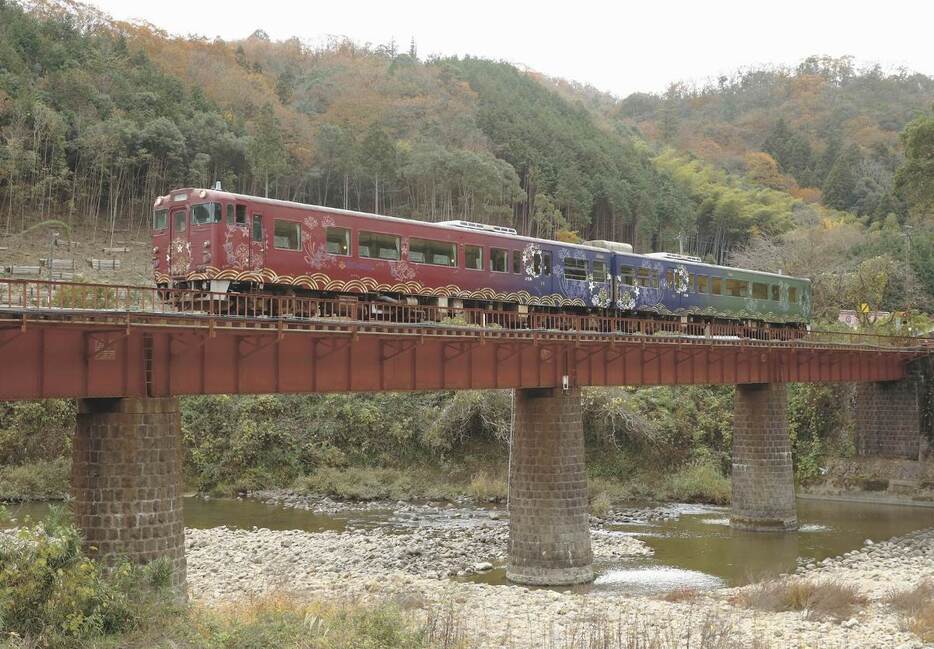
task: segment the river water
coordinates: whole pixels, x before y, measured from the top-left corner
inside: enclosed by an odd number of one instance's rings
[[[675,517],[661,520],[610,526],[594,534],[633,536],[645,542],[655,551],[652,558],[625,559],[595,565],[596,583],[583,589],[598,592],[636,594],[668,591],[680,587],[702,589],[738,585],[781,573],[791,573],[799,564],[819,561],[861,547],[867,539],[881,541],[919,529],[934,527],[934,508],[930,508],[808,500],[798,500],[800,529],[793,533],[756,533],[731,530],[728,523],[729,509],[688,505],[674,506]],[[185,498],[185,521],[187,527],[208,528],[224,525],[235,528],[297,529],[309,532],[363,529],[384,526],[403,534],[413,526],[447,529],[472,525],[479,519],[489,520],[489,510],[462,507],[416,508],[410,511],[374,510],[352,510],[326,514],[277,506],[249,500]],[[7,509],[14,518],[5,525],[15,525],[26,517],[41,518],[48,508],[44,504],[9,505]],[[493,584],[506,583],[504,566],[497,566],[491,571],[463,578]]]

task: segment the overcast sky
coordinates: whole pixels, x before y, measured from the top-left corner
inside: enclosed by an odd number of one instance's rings
[[[466,54],[506,60],[555,76],[587,83],[622,97],[634,91],[662,91],[671,81],[703,82],[739,68],[762,64],[794,64],[810,54],[853,55],[858,62],[878,62],[889,68],[901,66],[934,76],[934,3],[929,0],[783,0],[768,2],[721,0],[611,2],[527,0],[412,1],[371,1],[205,0],[90,0],[117,19],[147,21],[176,34],[196,34],[227,39],[244,38],[259,28],[276,40],[297,36],[310,43],[324,43],[330,35],[346,36],[360,43],[382,44],[394,40],[405,50],[414,36],[420,56]]]

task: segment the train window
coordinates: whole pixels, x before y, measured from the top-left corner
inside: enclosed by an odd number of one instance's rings
[[[241,204],[236,204],[236,214],[235,219],[238,226],[246,227],[247,223],[247,215],[246,206]]]
[[[552,273],[552,252],[542,252],[542,274],[545,276],[550,276]]]
[[[607,278],[607,269],[606,262],[599,260],[594,260],[592,263],[592,271],[593,281],[601,283],[606,282]]]
[[[168,211],[164,209],[155,211],[153,216],[152,227],[153,230],[163,230],[167,227],[168,215]]]
[[[674,290],[674,275],[672,269],[667,269],[665,275],[666,287],[670,290]]]
[[[710,293],[714,295],[722,295],[722,279],[718,277],[711,277],[711,288]]]
[[[773,284],[771,287],[771,301],[780,301],[780,286]]]
[[[522,255],[520,251],[512,251],[512,272],[517,274],[522,272],[521,269],[522,265],[521,260]]]
[[[790,303],[794,304],[798,302],[798,291],[796,287],[789,287],[788,292],[788,299]]]
[[[752,285],[752,298],[760,300],[768,300],[768,284],[755,282]]]
[[[350,253],[350,231],[344,228],[330,227],[326,227],[326,247],[329,254],[335,255],[348,256]]]
[[[734,297],[748,297],[749,293],[749,283],[745,281],[729,278],[726,281],[726,295]]]
[[[483,268],[483,260],[482,247],[469,245],[464,245],[465,255],[465,268],[469,269],[482,270]]]
[[[273,242],[275,248],[289,250],[301,250],[301,225],[296,222],[281,220],[274,220],[274,235]]]
[[[414,238],[410,238],[409,243],[409,260],[416,263],[420,263],[453,267],[457,265],[456,248],[456,244],[450,242],[429,240]]]
[[[638,268],[637,284],[638,286],[650,288],[658,288],[658,275],[654,270],[646,268]]]
[[[256,242],[262,242],[264,238],[262,220],[262,215],[258,214],[253,214],[252,235],[252,240]]]
[[[566,258],[564,265],[564,278],[568,280],[581,281],[585,281],[587,277],[587,263],[585,259]]]
[[[507,265],[507,259],[508,253],[506,250],[495,248],[490,248],[490,269],[494,272],[508,272]]]
[[[218,203],[204,203],[192,205],[191,210],[191,217],[192,225],[203,225],[221,222],[221,205]]]
[[[185,231],[186,227],[186,212],[183,210],[181,210],[173,213],[173,228],[174,232],[181,232]]]
[[[360,232],[358,238],[358,246],[359,256],[362,257],[386,260],[400,260],[400,237],[392,235],[368,232]]]
[[[696,277],[696,285],[698,293],[708,293],[708,276],[698,275]]]
[[[631,286],[635,286],[635,273],[633,267],[624,266],[620,266],[620,283],[626,285]]]
[[[234,225],[234,206],[231,204],[226,204],[226,221],[227,225]]]

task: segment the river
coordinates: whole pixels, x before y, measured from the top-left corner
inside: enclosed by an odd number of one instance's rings
[[[729,508],[682,505],[672,506],[667,518],[606,526],[593,534],[612,536],[632,536],[647,543],[655,553],[651,558],[628,558],[595,564],[597,580],[585,589],[591,592],[638,594],[667,591],[681,587],[701,589],[738,585],[783,573],[793,572],[798,565],[813,563],[862,547],[866,539],[878,542],[919,529],[934,527],[934,508],[836,502],[803,499],[798,502],[800,529],[793,533],[760,533],[733,531],[728,525]],[[193,497],[185,499],[185,526],[203,529],[224,526],[243,529],[260,528],[314,532],[383,527],[403,535],[414,527],[444,530],[471,525],[480,520],[489,521],[491,510],[469,507],[355,509],[325,514],[268,504],[248,499],[204,499]],[[26,517],[41,518],[49,507],[41,504],[7,505],[12,518],[6,525],[15,525]],[[506,583],[504,566],[496,566],[493,570],[461,578],[493,584]]]

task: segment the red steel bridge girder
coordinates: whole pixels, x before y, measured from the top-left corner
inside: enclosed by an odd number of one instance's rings
[[[123,326],[116,322],[79,324],[42,320],[18,326],[13,322],[0,323],[0,400],[60,397],[157,397],[190,394],[312,393],[560,387],[566,377],[570,385],[595,386],[622,385],[729,384],[779,382],[852,382],[898,380],[905,376],[905,365],[918,352],[841,347],[813,348],[788,345],[707,343],[694,340],[684,344],[668,340],[582,341],[557,338],[487,338],[480,333],[455,336],[353,331],[353,327],[330,331],[285,331],[271,327],[258,330],[158,324]]]

